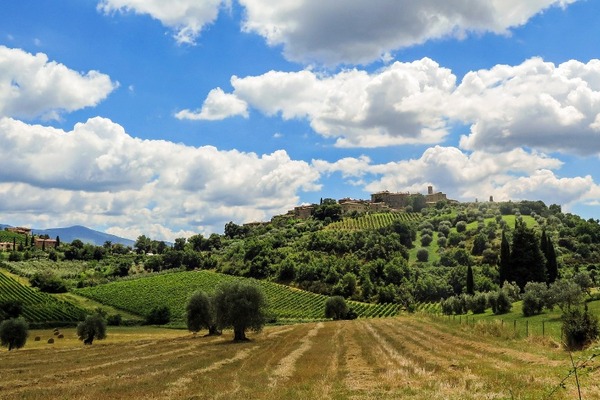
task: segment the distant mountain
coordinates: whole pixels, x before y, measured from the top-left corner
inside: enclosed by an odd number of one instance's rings
[[[110,241],[114,244],[119,243],[128,246],[134,246],[135,241],[91,229],[83,226],[76,225],[74,226],[62,228],[40,229],[33,228],[32,231],[35,235],[47,235],[51,238],[59,237],[62,243],[69,243],[76,239],[78,239],[85,243],[88,243],[96,245],[103,245],[106,241]],[[0,224],[0,230],[10,226]]]

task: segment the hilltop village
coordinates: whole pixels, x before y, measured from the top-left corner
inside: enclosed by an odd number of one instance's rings
[[[370,200],[344,198],[337,201],[340,206],[343,214],[375,212],[396,211],[406,211],[409,207],[413,208],[415,200],[421,201],[423,206],[432,206],[441,201],[445,201],[456,202],[448,199],[446,194],[442,192],[434,192],[433,186],[428,186],[428,190],[427,194],[404,192],[394,192],[384,191],[372,193]],[[314,212],[316,205],[304,205],[296,207],[288,212],[286,216],[302,219],[309,219]]]

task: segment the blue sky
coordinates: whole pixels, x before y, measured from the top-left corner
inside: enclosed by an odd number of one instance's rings
[[[43,228],[80,224],[129,238],[145,234],[153,238],[171,240],[197,233],[221,232],[225,223],[267,220],[298,205],[329,197],[367,198],[378,190],[425,192],[428,184],[458,200],[542,200],[588,218],[600,218],[598,158],[600,151],[600,23],[600,2],[577,0],[496,1],[396,0],[329,2],[310,0],[211,0],[99,0],[48,2],[25,0],[6,3],[0,16],[0,143],[0,198],[2,223]]]

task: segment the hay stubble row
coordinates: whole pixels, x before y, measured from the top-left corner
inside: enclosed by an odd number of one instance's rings
[[[568,355],[561,350],[526,341],[509,341],[475,336],[469,332],[449,330],[447,325],[414,317],[300,324],[290,326],[268,327],[246,343],[231,343],[229,331],[221,337],[194,336],[182,331],[174,331],[154,340],[130,335],[129,340],[111,340],[110,333],[106,341],[85,347],[75,341],[60,348],[31,347],[16,351],[0,353],[0,399],[64,398],[91,399],[117,399],[134,398],[163,399],[189,398],[198,399],[229,399],[330,398],[337,399],[404,398],[455,399],[506,398],[543,398],[569,370]],[[590,398],[600,395],[597,372],[593,371],[582,377],[584,391]],[[573,384],[553,395],[553,399],[574,398],[576,388]]]

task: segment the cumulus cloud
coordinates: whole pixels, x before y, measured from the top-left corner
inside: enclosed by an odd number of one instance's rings
[[[175,115],[177,119],[202,120],[220,120],[234,116],[242,116],[246,118],[248,117],[247,105],[246,102],[231,94],[224,93],[221,88],[217,88],[210,91],[202,106],[201,110],[197,111],[185,110],[180,111]]]
[[[467,73],[457,87],[455,74],[430,59],[425,58],[409,63],[396,62],[372,73],[357,69],[345,70],[335,74],[319,73],[313,71],[285,72],[271,71],[260,76],[232,77],[233,92],[228,94],[218,89],[211,91],[200,113],[188,115],[186,111],[180,113],[180,118],[193,118],[203,114],[217,119],[231,115],[246,115],[248,106],[270,116],[280,116],[284,119],[307,119],[315,132],[326,138],[335,139],[337,147],[380,147],[408,144],[438,144],[444,141],[452,127],[458,124],[466,125],[471,131],[460,139],[460,147],[467,150],[506,151],[523,147],[540,151],[587,155],[600,153],[600,60],[594,59],[586,63],[574,60],[557,65],[538,58],[529,59],[518,65],[498,65],[491,68]]]
[[[229,6],[230,0],[172,0],[168,1],[158,0],[101,0],[98,5],[98,10],[105,13],[113,13],[118,11],[125,12],[134,12],[138,14],[146,14],[159,21],[164,25],[174,30],[174,37],[178,44],[194,44],[197,38],[205,26],[215,21],[222,6]]]
[[[332,162],[320,160],[313,161],[314,167],[323,174],[341,173],[344,178],[348,180],[359,178],[364,182],[363,187],[367,194],[383,190],[406,192],[425,192],[427,185],[433,185],[435,189],[444,191],[450,198],[463,201],[483,200],[492,195],[498,201],[533,199],[540,199],[550,204],[554,203],[565,205],[589,202],[600,188],[590,176],[580,177],[559,177],[553,171],[559,169],[563,163],[557,159],[540,153],[530,152],[518,149],[500,153],[475,152],[467,153],[455,147],[434,146],[425,150],[420,158],[374,165],[368,157],[347,158]]]
[[[283,119],[305,118],[309,120],[313,129],[324,137],[337,139],[336,145],[340,147],[375,147],[392,145],[422,143],[436,143],[442,140],[447,133],[446,121],[443,115],[445,100],[455,87],[455,75],[428,58],[409,63],[396,62],[372,74],[356,69],[343,71],[334,75],[320,74],[312,71],[286,72],[271,71],[262,75],[242,78],[232,77],[233,94],[225,94],[219,89],[211,90],[200,113],[192,114],[185,110],[177,114],[181,118],[200,118],[204,113],[205,119],[244,114],[248,105],[268,115],[281,115]]]
[[[303,62],[319,62],[329,64],[350,63],[355,64],[372,62],[394,50],[423,43],[430,40],[448,37],[460,38],[470,33],[492,32],[498,34],[507,34],[511,28],[525,24],[531,17],[552,6],[566,6],[576,0],[538,0],[534,1],[506,0],[481,1],[473,0],[422,0],[418,1],[406,0],[350,0],[341,2],[310,0],[282,0],[275,2],[268,0],[238,0],[247,9],[243,29],[248,32],[254,32],[264,37],[270,46],[283,45],[285,55],[288,59]]]
[[[55,119],[59,117],[61,112],[69,112],[90,106],[94,106],[107,97],[119,85],[112,82],[107,75],[94,71],[90,71],[84,74],[71,70],[61,64],[49,60],[45,54],[39,53],[34,55],[19,49],[12,49],[0,45],[0,116],[8,116],[22,118],[33,118],[40,117],[48,119]]]
[[[449,111],[456,118],[472,124],[470,134],[462,138],[461,146],[466,149],[486,149],[492,151],[505,151],[512,148],[523,146],[549,151],[585,154],[591,154],[600,152],[600,60],[595,59],[585,63],[573,60],[557,65],[534,57],[516,66],[498,65],[491,69],[471,72],[466,75],[452,97],[453,109]]]
[[[119,125],[107,119],[97,117],[76,125],[70,132],[48,127],[28,124],[9,118],[0,119],[0,157],[6,167],[0,170],[0,201],[6,221],[15,218],[27,219],[28,223],[43,222],[37,215],[51,215],[53,226],[79,223],[91,226],[106,226],[111,233],[126,229],[131,232],[150,233],[168,229],[172,235],[161,233],[159,239],[173,240],[181,232],[220,232],[227,221],[240,223],[268,219],[273,215],[287,211],[299,202],[299,192],[318,190],[319,173],[306,162],[293,160],[282,150],[262,155],[237,151],[221,151],[211,146],[193,147],[161,140],[143,140],[132,137]]]

